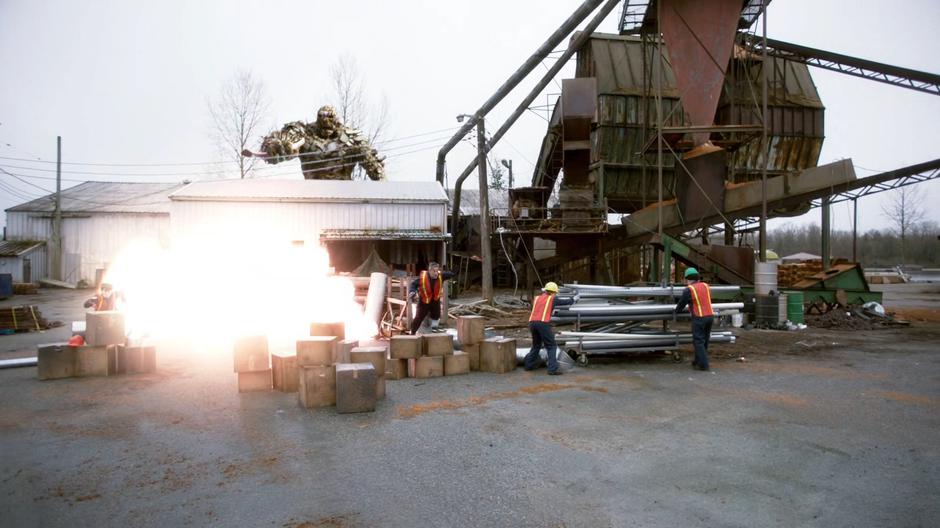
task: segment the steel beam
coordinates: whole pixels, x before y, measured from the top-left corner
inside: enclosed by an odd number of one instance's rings
[[[940,75],[891,65],[772,39],[766,39],[766,51],[768,56],[779,58],[845,74],[935,95],[940,95]],[[763,44],[759,38],[747,37],[756,52],[763,51]]]

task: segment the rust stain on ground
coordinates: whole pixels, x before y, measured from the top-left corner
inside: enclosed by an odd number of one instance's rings
[[[882,391],[877,393],[878,395],[887,399],[904,403],[922,405],[930,407],[936,407],[940,406],[940,402],[937,399],[926,396],[896,391]]]
[[[469,407],[481,406],[493,401],[516,398],[527,395],[533,395],[564,390],[577,389],[594,392],[607,392],[607,389],[570,383],[544,383],[522,387],[516,390],[491,393],[478,396],[474,396],[459,400],[442,400],[408,406],[399,406],[397,410],[398,417],[406,419],[415,417],[426,413],[444,410],[454,410]]]

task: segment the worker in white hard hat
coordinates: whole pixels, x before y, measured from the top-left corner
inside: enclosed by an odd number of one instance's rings
[[[540,350],[544,345],[547,355],[548,375],[562,375],[556,356],[556,345],[551,320],[553,311],[556,306],[566,306],[578,301],[579,295],[561,298],[557,297],[559,288],[555,282],[547,282],[543,288],[543,293],[534,299],[529,322],[529,327],[532,338],[532,347],[524,359],[524,369],[528,371],[535,370],[540,364]]]
[[[714,313],[712,308],[709,285],[701,280],[699,273],[694,267],[686,268],[684,275],[687,285],[675,309],[675,313],[682,311],[689,305],[691,316],[691,326],[694,351],[693,368],[704,371],[709,371],[709,359],[707,353]]]

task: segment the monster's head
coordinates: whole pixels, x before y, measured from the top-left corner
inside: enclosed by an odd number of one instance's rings
[[[327,136],[334,135],[341,125],[337,117],[335,109],[331,106],[327,105],[320,108],[317,115],[317,123],[320,135]]]

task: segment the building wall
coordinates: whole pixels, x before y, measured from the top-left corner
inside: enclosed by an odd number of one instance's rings
[[[388,230],[445,230],[446,215],[446,204],[325,203],[267,202],[238,202],[184,201],[173,201],[171,212],[171,233],[174,241],[214,233],[243,235],[245,244],[249,244],[261,237],[268,240],[272,237],[277,237],[285,241],[302,241],[319,244],[321,231],[327,229]]]
[[[0,257],[0,274],[11,273],[13,282],[26,282],[23,275],[24,267],[24,261],[29,260],[30,268],[30,282],[35,282],[46,276],[45,272],[46,268],[46,256],[45,247],[39,247],[25,254],[14,257]]]
[[[67,216],[62,219],[62,234],[63,254],[62,258],[63,280],[73,283],[83,280],[90,284],[94,284],[97,269],[106,267],[129,242],[138,239],[153,239],[166,248],[169,244],[170,222],[168,214],[108,213],[90,213],[82,216]],[[10,240],[40,240],[50,242],[52,234],[52,219],[46,214],[22,212],[7,212],[7,235]],[[46,251],[42,259],[42,275],[37,275],[38,266],[36,260],[32,261],[34,281],[48,276],[50,252]]]

